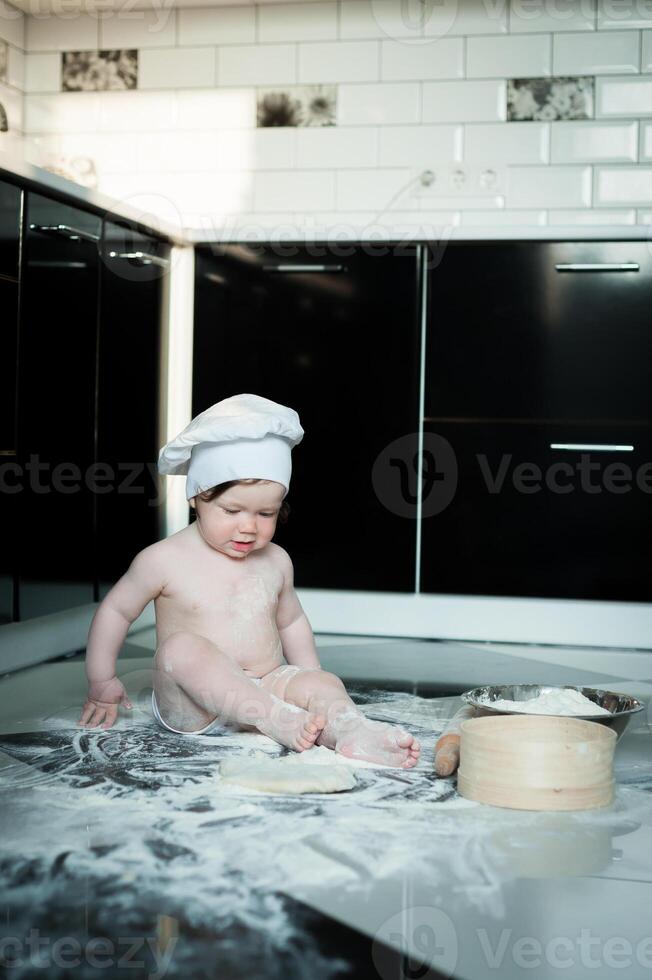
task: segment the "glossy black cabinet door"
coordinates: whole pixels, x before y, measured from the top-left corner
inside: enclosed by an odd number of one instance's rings
[[[163,280],[168,274],[169,247],[122,224],[107,221],[104,226],[101,269],[97,420],[97,460],[99,468],[96,495],[98,592],[100,600],[125,571],[136,553],[159,538],[160,496],[156,465],[160,444],[158,426],[160,389],[161,301]]]
[[[649,563],[652,540],[652,426],[610,427],[606,441],[604,428],[595,426],[431,423],[426,426],[425,443],[433,435],[447,441],[432,467],[438,469],[443,482],[433,483],[431,500],[426,496],[422,523],[421,588],[423,592],[649,602],[652,598]],[[582,445],[612,445],[609,451],[585,450]],[[441,499],[451,501],[440,512],[435,512]]]
[[[0,180],[0,266],[1,314],[0,325],[0,363],[3,367],[3,378],[0,387],[0,452],[15,450],[15,377],[17,350],[18,259],[19,253],[21,210],[21,190]]]
[[[4,376],[1,388],[2,413],[0,419],[1,438],[0,443],[0,625],[13,620],[14,592],[14,578],[16,570],[16,558],[15,538],[18,528],[18,500],[20,493],[20,477],[16,455],[15,416],[14,403],[15,393],[16,343],[18,308],[18,282],[0,277],[0,308],[2,312],[0,323],[0,362],[3,367]]]
[[[22,193],[21,188],[0,179],[0,277],[18,280],[20,230]]]
[[[293,452],[293,474],[288,500],[292,510],[288,525],[278,525],[275,540],[288,550],[294,561],[296,584],[303,587],[403,591],[414,590],[417,523],[407,501],[397,497],[391,474],[412,464],[417,445],[419,373],[417,249],[397,251],[376,246],[374,251],[348,244],[338,253],[318,245],[308,247],[284,244],[282,254],[269,247],[233,246],[216,256],[207,249],[197,249],[195,313],[193,415],[227,396],[246,391],[259,394],[297,409],[306,435]]]
[[[525,242],[450,243],[437,260],[429,279],[425,415],[436,419],[562,421],[619,421],[623,423],[652,420],[652,390],[649,383],[649,367],[652,362],[652,331],[649,324],[652,307],[652,253],[647,242]]]
[[[18,389],[18,461],[29,470],[20,498],[19,604],[21,620],[94,601],[94,497],[88,486],[88,473],[95,456],[95,408],[100,218],[33,193],[26,194],[26,229],[22,267]]]
[[[15,536],[17,531],[18,483],[16,448],[15,384],[17,355],[19,250],[22,198],[21,188],[0,180],[0,324],[0,363],[3,369],[2,383],[0,387],[0,625],[14,619],[14,579],[16,571],[15,550]]]

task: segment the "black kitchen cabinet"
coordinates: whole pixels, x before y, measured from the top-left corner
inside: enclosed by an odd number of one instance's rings
[[[105,221],[101,254],[97,410],[97,461],[99,466],[96,497],[98,598],[102,599],[113,584],[125,571],[136,553],[160,538],[160,482],[156,464],[160,446],[159,419],[162,285],[169,268],[169,245],[116,221]]]
[[[425,416],[463,420],[597,421],[637,423],[652,420],[652,397],[649,382],[649,366],[652,361],[652,332],[649,325],[652,306],[652,254],[647,242],[507,242],[450,243],[430,272],[427,316]]]
[[[437,494],[443,494],[444,509],[424,518],[422,526],[422,592],[648,602],[652,599],[648,560],[652,545],[652,429],[646,425],[634,429],[610,428],[609,445],[633,446],[633,450],[590,451],[554,447],[600,443],[604,436],[604,427],[585,426],[429,423],[425,424],[426,439],[433,434],[449,443],[456,466],[445,455],[438,468],[443,483],[432,483],[432,501],[424,496],[424,511],[436,510]]]
[[[412,469],[418,445],[419,347],[419,255],[416,247],[299,245],[285,243],[279,246],[238,245],[196,249],[193,416],[225,397],[242,392],[254,392],[297,409],[306,435],[293,452],[293,475],[288,501],[292,510],[288,525],[278,525],[275,540],[289,551],[294,561],[296,585],[303,587],[412,592],[414,588],[417,528],[411,498],[416,486]],[[405,485],[397,492],[399,472]]]
[[[21,210],[22,204],[22,192],[21,188],[7,181],[0,180],[0,276],[14,281],[18,279]]]
[[[652,400],[648,378],[652,349],[649,321],[652,304],[652,258],[644,242],[486,242],[450,244],[429,275],[427,306],[425,436],[445,440],[430,514],[425,500],[422,530],[421,590],[425,592],[650,602],[652,591],[646,569],[652,536],[651,493],[646,467],[652,459]],[[437,493],[447,505],[437,512]]]
[[[95,497],[89,485],[89,473],[95,458],[95,404],[97,363],[99,250],[101,218],[81,209],[27,192],[21,273],[17,432],[18,462],[25,468],[25,488],[19,496],[20,548],[18,559],[20,619],[25,619],[93,601],[95,566]]]
[[[0,363],[4,372],[0,389],[0,536],[2,543],[0,547],[0,625],[14,619],[14,587],[17,522],[17,497],[19,492],[16,453],[16,417],[15,413],[18,312],[18,268],[22,195],[21,189],[5,181],[0,181],[0,308],[2,312],[0,323]]]

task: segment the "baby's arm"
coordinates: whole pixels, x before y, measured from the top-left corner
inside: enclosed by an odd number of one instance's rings
[[[288,663],[298,666],[320,669],[320,664],[317,653],[312,630],[294,589],[293,580],[293,563],[285,550],[277,546],[278,559],[284,578],[284,584],[279,597],[276,620],[279,635],[281,639],[284,655]]]
[[[101,727],[110,727],[116,719],[118,703],[123,702],[126,707],[130,707],[124,688],[115,673],[116,662],[130,625],[141,613],[149,601],[159,595],[165,583],[158,550],[155,545],[143,550],[135,557],[127,571],[107,594],[97,609],[92,621],[88,638],[86,658],[86,674],[89,685],[88,695],[79,724],[95,726],[106,716],[106,723]]]

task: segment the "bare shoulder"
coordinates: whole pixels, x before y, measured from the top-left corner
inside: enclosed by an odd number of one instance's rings
[[[179,549],[170,537],[153,543],[137,553],[133,559],[128,571],[129,575],[152,584],[156,583],[162,588],[166,585],[170,572],[174,565],[175,552]]]
[[[268,551],[270,560],[283,574],[286,580],[293,576],[293,565],[290,556],[286,550],[274,542],[270,542],[265,550]]]

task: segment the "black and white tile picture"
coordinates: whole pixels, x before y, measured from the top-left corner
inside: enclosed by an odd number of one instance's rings
[[[594,76],[589,76],[567,77],[509,79],[507,89],[507,121],[550,121],[591,119],[594,114]]]
[[[292,87],[259,89],[257,99],[257,126],[262,128],[269,127],[311,127],[334,126],[336,121],[337,85],[313,85]]]
[[[8,43],[0,39],[0,82],[6,82],[7,78]]]
[[[138,69],[138,51],[134,49],[124,49],[120,50],[62,51],[61,91],[86,91],[135,89],[137,85]]]

